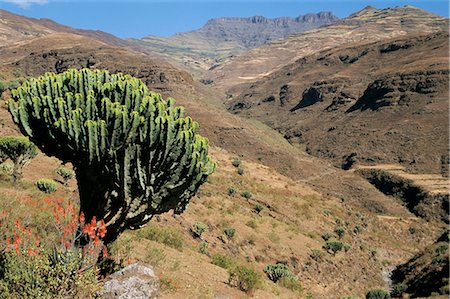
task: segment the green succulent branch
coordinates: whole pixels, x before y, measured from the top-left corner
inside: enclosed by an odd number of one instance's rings
[[[28,79],[19,87],[12,91],[12,98],[8,103],[9,110],[22,132],[26,135],[45,153],[73,164],[78,184],[82,211],[88,220],[94,216],[98,219],[104,218],[107,224],[106,243],[113,240],[126,228],[137,228],[148,222],[153,215],[163,213],[173,209],[177,213],[184,211],[190,199],[199,187],[214,170],[215,166],[208,154],[208,139],[197,134],[198,124],[189,117],[184,117],[184,107],[174,106],[174,100],[170,98],[165,100],[158,94],[150,91],[142,81],[129,75],[111,74],[107,71],[83,69],[79,70],[71,69],[59,74],[47,73],[41,77]]]

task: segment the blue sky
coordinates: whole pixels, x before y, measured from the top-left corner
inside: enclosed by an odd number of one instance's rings
[[[332,0],[310,0],[306,1],[280,0],[212,0],[208,1],[190,0],[148,0],[121,1],[101,0],[93,1],[83,0],[79,1],[57,0],[0,0],[0,8],[18,14],[36,18],[48,18],[62,24],[78,28],[102,30],[123,38],[133,37],[138,38],[148,35],[168,36],[178,32],[193,30],[202,26],[208,19],[223,16],[247,16],[260,15],[268,17],[290,16],[294,17],[310,12],[331,11],[339,17],[344,17],[369,5],[381,8],[409,5],[415,6],[443,16],[449,17],[449,0],[413,0],[409,1],[375,0],[370,1],[360,0],[348,0],[344,1]]]

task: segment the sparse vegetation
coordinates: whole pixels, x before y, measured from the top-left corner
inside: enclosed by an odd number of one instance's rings
[[[57,184],[54,180],[45,178],[41,179],[39,179],[35,184],[37,188],[41,191],[49,194],[54,192],[57,191]]]
[[[241,165],[241,160],[237,157],[236,157],[232,159],[232,165],[237,168]]]
[[[236,231],[236,230],[237,229],[228,227],[224,229],[224,232],[226,236],[230,239],[233,239],[235,235]]]
[[[207,242],[203,241],[199,244],[198,251],[203,254],[207,254],[208,252],[208,247],[209,247]]]
[[[344,249],[344,243],[343,243],[340,241],[338,241],[330,240],[326,242],[326,244],[322,247],[326,250],[334,255],[338,252]]]
[[[404,292],[406,291],[408,287],[407,286],[405,283],[397,283],[393,285],[392,288],[390,295],[394,297],[401,297],[403,293]]]
[[[191,229],[191,233],[192,232],[194,236],[200,238],[201,236],[208,227],[205,223],[201,222],[196,222],[192,225]]]
[[[184,243],[182,236],[178,231],[173,228],[169,227],[159,227],[153,224],[150,224],[138,231],[138,236],[143,238],[167,245],[168,246],[181,251],[183,249]]]
[[[57,174],[63,179],[64,185],[67,185],[67,182],[75,177],[75,173],[72,169],[65,167],[59,167],[56,171]]]
[[[243,175],[244,173],[244,169],[242,167],[238,167],[238,173],[239,175]]]
[[[218,253],[218,254],[213,254],[211,263],[225,269],[229,269],[235,265],[236,264],[235,260],[231,257],[227,255]]]
[[[310,255],[311,258],[316,261],[320,261],[322,259],[323,253],[320,249],[312,249]]]
[[[241,194],[241,196],[247,199],[251,199],[252,197],[252,193],[249,191],[243,191]]]
[[[334,232],[335,232],[339,239],[341,239],[345,234],[345,229],[341,227],[337,227]]]
[[[259,214],[263,211],[264,207],[263,205],[259,204],[255,204],[253,208],[257,214]]]
[[[268,277],[268,278],[274,282],[276,282],[280,279],[284,277],[291,277],[292,275],[291,271],[289,269],[286,265],[281,263],[276,263],[278,264],[273,264],[265,266],[264,270],[263,268],[264,274],[265,272]]]
[[[23,167],[30,163],[33,158],[37,155],[37,147],[25,137],[9,136],[0,136],[0,154],[3,158],[6,157],[11,160],[14,165],[12,172],[14,182],[18,182],[22,177],[22,173]]]
[[[237,193],[238,190],[234,187],[230,187],[228,190],[228,195],[233,196]]]
[[[252,293],[254,289],[258,287],[260,283],[261,279],[260,274],[256,270],[251,267],[242,265],[238,265],[233,267],[228,271],[229,275],[228,283],[233,286],[237,287],[240,290],[248,293]]]
[[[386,291],[382,289],[374,289],[367,292],[366,297],[366,299],[389,299],[391,298],[390,294]]]
[[[327,241],[332,238],[332,234],[328,232],[324,232],[321,237],[323,237],[321,238],[325,241]]]

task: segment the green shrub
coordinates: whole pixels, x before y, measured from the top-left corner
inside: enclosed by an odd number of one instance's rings
[[[230,187],[228,190],[228,195],[232,196],[237,193],[237,189],[234,187]]]
[[[274,282],[276,282],[280,279],[284,277],[289,277],[293,276],[286,264],[278,263],[276,264],[267,265],[263,270],[265,274],[269,277],[268,278]]]
[[[13,163],[5,162],[4,162],[0,164],[0,172],[6,174],[11,175],[13,171],[14,165]]]
[[[201,237],[201,236],[203,233],[208,227],[207,225],[202,222],[196,222],[192,225],[191,230],[191,231],[195,237]]]
[[[229,269],[235,265],[235,262],[233,258],[227,255],[221,254],[215,254],[212,256],[212,260],[211,263],[225,269]]]
[[[166,257],[165,251],[159,248],[151,247],[147,247],[145,255],[145,260],[154,266],[157,266],[164,262],[164,260]]]
[[[235,235],[236,231],[236,229],[228,227],[229,228],[225,228],[224,231],[225,235],[230,239],[233,239]]]
[[[355,225],[354,230],[353,228],[353,232],[356,234],[358,234],[362,231],[362,227],[359,225]]]
[[[75,173],[73,170],[66,167],[59,167],[56,171],[56,172],[63,180],[65,185],[67,185],[67,182],[71,179],[75,177]]]
[[[448,252],[448,244],[444,243],[436,247],[435,252],[438,254],[443,254]]]
[[[0,258],[0,298],[87,298],[94,297],[99,288],[98,282],[95,269],[91,263],[87,264],[82,253],[69,250],[65,252],[55,251],[56,258],[52,255],[39,254],[34,256],[30,256],[25,252],[19,255],[14,252],[2,252]]]
[[[1,156],[7,157],[11,160],[14,165],[12,173],[13,174],[14,182],[16,182],[20,180],[22,176],[22,171],[23,167],[27,165],[37,154],[37,147],[25,137],[9,136],[0,136],[0,150]]]
[[[345,252],[347,252],[351,249],[351,245],[346,243],[343,243],[344,247],[343,247]]]
[[[138,236],[144,238],[160,243],[164,244],[168,246],[181,251],[184,245],[184,241],[180,232],[172,228],[168,227],[161,228],[152,224],[145,227],[138,231]]]
[[[345,229],[341,227],[337,227],[334,231],[339,238],[340,240],[345,234]]]
[[[257,222],[253,219],[249,220],[247,223],[246,221],[246,225],[250,227],[251,228],[256,229],[258,226]]]
[[[408,229],[410,234],[415,234],[416,232],[416,228],[414,227],[409,227],[409,229]]]
[[[233,267],[228,271],[229,277],[228,283],[233,286],[237,287],[239,289],[248,293],[252,293],[255,288],[257,288],[261,281],[261,275],[251,267],[240,265],[236,265],[238,266]]]
[[[281,286],[291,290],[294,292],[301,292],[302,290],[301,284],[299,282],[297,277],[293,276],[288,276],[290,277],[283,277],[278,280],[277,283],[278,284]]]
[[[239,167],[241,164],[241,162],[239,158],[236,157],[232,159],[232,165],[235,167]]]
[[[310,252],[310,256],[313,260],[317,261],[320,261],[322,258],[323,254],[321,250],[317,249],[312,249],[311,254]]]
[[[328,241],[330,238],[331,240],[332,234],[328,232],[324,232],[321,237],[323,237],[321,238],[325,241]]]
[[[243,191],[241,194],[241,196],[247,199],[250,199],[252,197],[252,193],[249,191]]]
[[[39,179],[35,184],[38,189],[43,192],[48,193],[52,193],[56,191],[57,189],[57,184],[54,180],[50,179],[42,178],[44,179]]]
[[[397,283],[392,286],[392,289],[390,295],[394,297],[401,297],[404,291],[405,292],[407,290],[408,286],[404,283]]]
[[[264,208],[264,206],[260,204],[255,204],[257,205],[254,205],[253,209],[255,210],[257,214],[260,214]]]
[[[342,242],[338,241],[330,240],[332,241],[327,241],[325,245],[322,247],[326,250],[330,252],[334,255],[339,251],[340,251],[344,249],[344,245]]]
[[[203,254],[207,254],[208,252],[208,243],[203,241],[203,243],[202,241],[199,245],[198,251]]]
[[[238,173],[239,175],[243,175],[244,173],[244,169],[241,167],[238,168]]]
[[[370,290],[366,295],[366,299],[389,299],[391,298],[388,292],[382,289],[373,289],[375,290]]]

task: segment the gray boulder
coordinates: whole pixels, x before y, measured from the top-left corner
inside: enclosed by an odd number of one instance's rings
[[[114,273],[107,278],[100,298],[107,299],[141,299],[158,298],[159,288],[159,281],[152,268],[138,263],[136,263],[128,266],[119,271]]]

